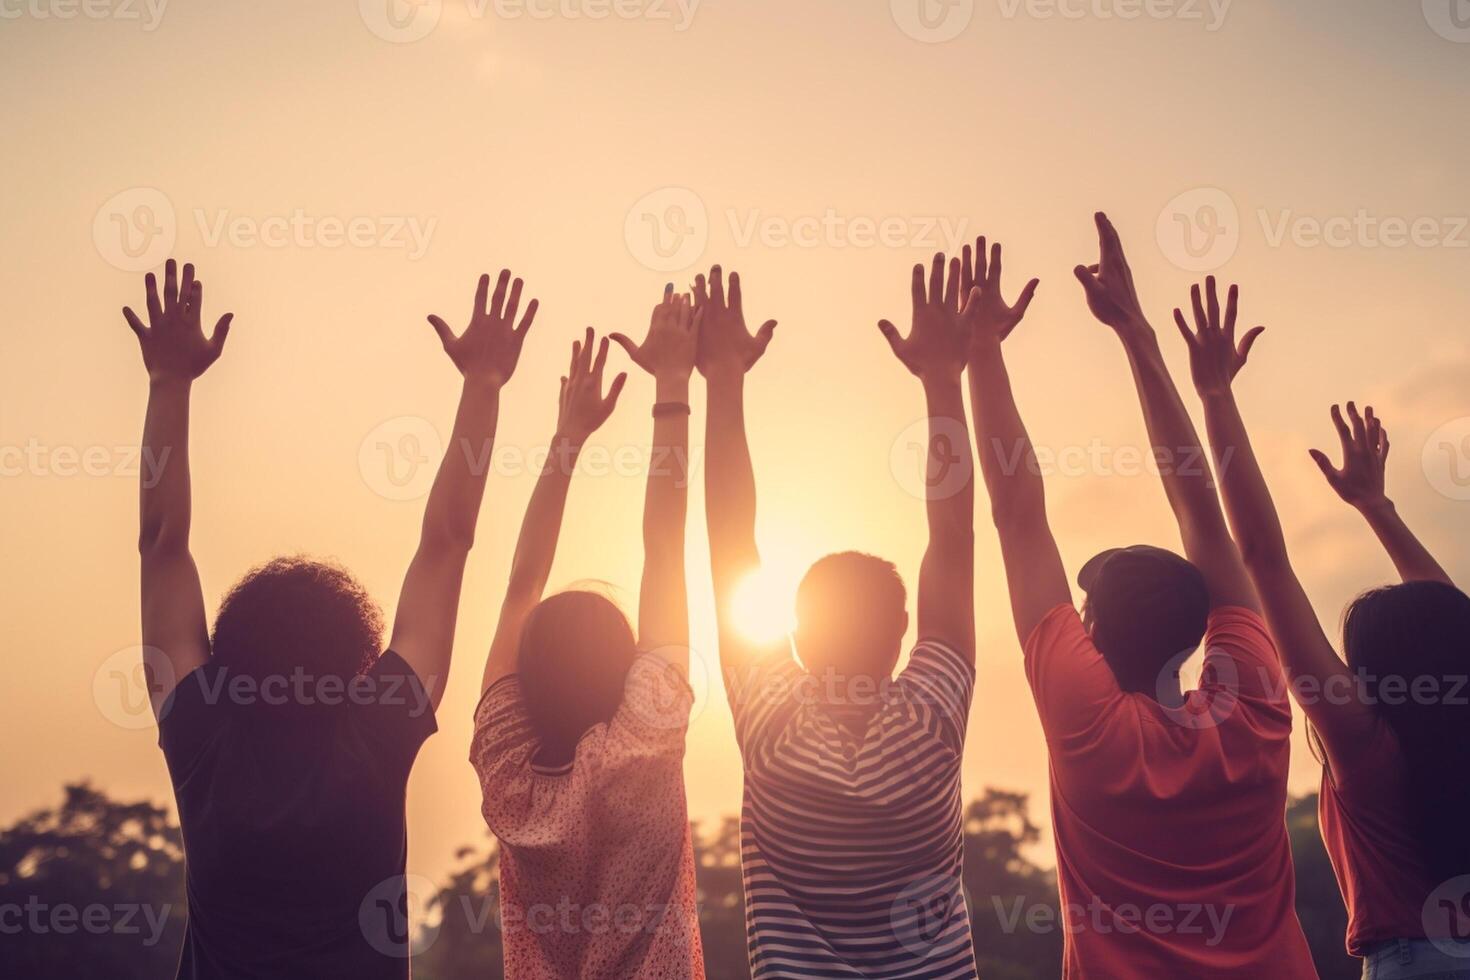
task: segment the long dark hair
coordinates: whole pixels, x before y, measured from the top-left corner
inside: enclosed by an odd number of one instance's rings
[[[1470,716],[1470,597],[1453,586],[1441,582],[1419,581],[1379,588],[1361,595],[1346,611],[1343,627],[1344,650],[1349,667],[1359,674],[1364,690],[1398,739],[1409,784],[1409,811],[1428,871],[1439,881],[1470,873]],[[1393,678],[1394,686],[1385,690],[1383,681]]]

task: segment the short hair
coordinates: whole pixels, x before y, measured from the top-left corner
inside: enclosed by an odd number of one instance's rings
[[[302,556],[277,557],[248,571],[226,594],[218,610],[212,636],[212,661],[258,681],[271,677],[287,677],[299,672],[311,678],[332,677],[349,678],[367,670],[382,652],[383,618],[380,608],[351,573],[336,563]]]
[[[637,655],[636,639],[629,621],[617,605],[604,596],[587,590],[571,590],[546,598],[535,607],[524,622],[517,655],[517,675],[532,728],[543,745],[555,753],[569,754],[590,727],[610,721],[621,703],[629,671]]]
[[[1211,603],[1208,587],[1199,569],[1181,556],[1149,545],[1105,551],[1086,564],[1077,579],[1087,595],[1084,613],[1093,642],[1124,691],[1157,697],[1165,669],[1195,651],[1206,633]]]
[[[846,668],[858,673],[883,673],[892,670],[897,661],[899,642],[906,624],[907,591],[894,563],[863,552],[841,552],[821,558],[810,567],[797,589],[796,608],[799,637],[820,646],[823,657],[842,657]],[[800,651],[809,670],[815,666],[808,658],[808,651]]]

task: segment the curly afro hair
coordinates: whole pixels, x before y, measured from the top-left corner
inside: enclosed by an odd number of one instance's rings
[[[334,563],[298,556],[276,558],[247,572],[222,600],[215,622],[212,641],[214,662],[259,681],[300,672],[309,677],[352,677],[368,669],[382,652],[383,613],[359,582],[346,569]]]

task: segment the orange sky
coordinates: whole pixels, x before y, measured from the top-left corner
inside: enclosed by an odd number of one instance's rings
[[[1014,283],[1038,274],[1042,292],[1008,351],[1022,409],[1038,445],[1060,456],[1048,486],[1054,524],[1071,568],[1103,546],[1141,540],[1178,545],[1157,480],[1127,463],[1144,432],[1120,350],[1087,315],[1069,269],[1096,254],[1090,213],[1106,207],[1125,236],[1145,301],[1182,380],[1183,358],[1166,314],[1205,266],[1245,284],[1244,315],[1269,326],[1240,392],[1307,580],[1329,625],[1350,595],[1390,573],[1368,534],[1322,484],[1305,451],[1329,443],[1332,400],[1375,400],[1394,437],[1393,488],[1403,510],[1465,578],[1470,488],[1454,481],[1447,449],[1470,432],[1470,202],[1465,193],[1470,41],[1438,0],[1420,2],[1012,0],[919,0],[619,0],[425,0],[417,15],[388,20],[388,1],[105,4],[70,19],[61,0],[0,0],[3,221],[0,225],[0,518],[7,559],[0,580],[12,674],[0,715],[7,765],[0,820],[57,800],[60,780],[89,776],[114,794],[167,799],[169,785],[151,728],[120,724],[93,692],[99,669],[137,642],[134,456],[146,390],[139,356],[117,308],[141,299],[140,268],[168,249],[199,264],[210,309],[237,313],[229,351],[195,390],[195,547],[211,607],[243,568],[283,551],[338,556],[390,606],[416,539],[423,499],[393,483],[378,445],[425,446],[448,431],[458,383],[423,316],[464,317],[478,272],[513,266],[543,310],[503,409],[498,459],[468,576],[451,688],[410,785],[411,870],[437,877],[459,844],[479,840],[478,790],[466,759],[470,711],[532,471],[517,457],[545,444],[553,423],[558,372],[578,328],[640,329],[663,284],[716,259],[743,272],[750,316],[783,324],[748,391],[763,548],[779,580],[833,549],[858,548],[891,557],[913,583],[925,537],[904,435],[923,416],[919,387],[893,360],[873,324],[906,315],[909,266],[963,234],[1003,239]],[[980,670],[965,767],[968,794],[992,785],[1029,791],[1044,819],[1045,767],[982,496],[977,518]],[[553,586],[596,577],[636,596],[648,381],[634,377],[621,410],[599,437],[607,464],[574,484]],[[728,713],[715,689],[693,723],[687,771],[692,813],[709,818],[738,808],[739,772]],[[714,662],[701,495],[696,484],[689,546],[695,646]],[[1304,790],[1317,778],[1303,745],[1293,779]]]

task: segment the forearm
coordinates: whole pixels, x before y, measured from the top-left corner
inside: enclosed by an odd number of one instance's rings
[[[510,575],[509,592],[539,601],[547,583],[554,560],[570,484],[582,447],[579,442],[557,433],[549,447],[547,459],[529,501],[514,555]]]
[[[1398,573],[1404,582],[1421,581],[1436,581],[1453,585],[1448,574],[1402,519],[1391,500],[1385,498],[1375,503],[1357,508],[1389,555]]]
[[[968,655],[974,647],[974,480],[972,449],[960,382],[958,378],[924,382],[929,427],[926,480],[926,505],[929,539],[920,574],[918,604],[918,628],[921,636],[942,639]]]
[[[997,523],[1045,518],[1045,488],[1033,447],[1017,407],[999,341],[984,348],[971,357],[969,375],[977,454],[991,503],[992,513]]]
[[[499,386],[474,382],[467,379],[463,388],[450,442],[437,474],[427,502],[423,522],[422,541],[427,545],[443,546],[467,553],[473,544],[476,526],[485,491],[498,419]]]
[[[1125,339],[1125,346],[1145,420],[1146,427],[1168,501],[1178,523],[1186,552],[1191,559],[1198,560],[1201,551],[1217,546],[1228,534],[1210,469],[1206,464],[1202,442],[1164,361],[1154,332],[1148,328],[1135,331]]]
[[[1284,535],[1277,511],[1254,452],[1232,391],[1202,394],[1211,449],[1220,478],[1221,494],[1236,544],[1248,570],[1266,564],[1286,565],[1288,560]]]
[[[707,521],[716,591],[722,593],[735,584],[730,578],[738,575],[742,567],[753,568],[758,562],[755,534],[756,486],[746,433],[743,402],[743,376],[709,378],[706,430],[705,484]]]
[[[139,549],[144,552],[167,550],[187,551],[191,524],[191,489],[188,442],[191,386],[189,381],[155,381],[150,384],[141,451],[146,465],[141,468]]]
[[[655,415],[643,523],[645,559],[640,595],[639,640],[644,649],[687,648],[689,636],[687,590],[684,555],[688,502],[689,415],[680,411]],[[656,405],[689,405],[689,383],[687,378],[657,378]]]

